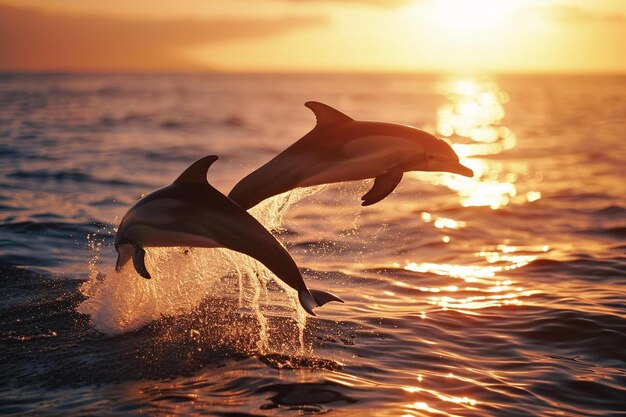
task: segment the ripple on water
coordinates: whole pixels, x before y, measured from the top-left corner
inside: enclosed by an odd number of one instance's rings
[[[300,76],[0,74],[0,172],[6,180],[0,188],[0,260],[24,267],[0,266],[1,413],[21,414],[159,415],[202,414],[229,416],[322,413],[356,415],[450,416],[621,415],[626,396],[624,279],[625,269],[621,152],[625,84],[622,78],[603,77],[595,81],[538,77],[438,79],[418,76]],[[254,211],[290,250],[311,286],[335,291],[347,304],[325,306],[316,319],[299,316],[293,295],[247,259],[224,251],[148,250],[155,277],[150,283],[129,270],[113,273],[114,249],[109,245],[117,219],[138,196],[174,178],[183,166],[201,154],[218,153],[222,158],[209,178],[223,190],[312,127],[313,118],[300,103],[316,94],[356,117],[413,123],[447,139],[476,174],[472,179],[431,173],[406,175],[395,193],[371,208],[357,206],[372,181],[331,186],[286,210],[300,195],[286,196]],[[593,127],[595,151],[581,135],[581,126]]]

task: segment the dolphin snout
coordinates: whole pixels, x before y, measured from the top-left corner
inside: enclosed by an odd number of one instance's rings
[[[463,165],[459,162],[458,161],[454,161],[454,162],[449,163],[446,170],[449,172],[457,174],[468,177],[473,177],[474,173],[471,169]]]
[[[435,158],[430,158],[425,168],[421,168],[420,170],[430,171],[447,172],[456,174],[468,177],[473,177],[474,173],[471,169],[461,164],[458,159],[446,158],[441,158],[433,157]]]

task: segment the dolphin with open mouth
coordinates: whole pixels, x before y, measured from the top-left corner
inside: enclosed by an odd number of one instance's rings
[[[348,181],[375,178],[373,186],[362,198],[362,206],[371,205],[383,199],[393,191],[401,180],[404,172],[413,171],[428,171],[449,172],[469,177],[473,176],[472,170],[462,165],[457,155],[449,144],[426,132],[410,126],[372,121],[358,121],[323,103],[310,101],[304,105],[312,110],[317,119],[317,124],[310,132],[265,164],[238,182],[228,196],[246,210],[270,197],[296,188]]]
[[[118,272],[132,258],[134,267],[139,275],[147,279],[152,278],[145,264],[145,247],[196,247],[213,248],[224,247],[253,257],[264,265],[280,279],[298,292],[300,304],[310,314],[315,315],[312,309],[331,301],[344,302],[332,294],[322,291],[308,289],[298,268],[288,252],[264,226],[238,205],[209,184],[206,177],[208,169],[219,157],[212,155],[198,160],[189,167],[170,185],[156,190],[140,199],[124,216],[117,231],[114,244],[118,255],[116,266]]]

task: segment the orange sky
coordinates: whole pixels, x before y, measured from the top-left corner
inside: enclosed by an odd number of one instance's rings
[[[466,72],[470,71],[543,72],[626,72],[624,41],[626,37],[626,0],[240,0],[223,1],[195,0],[164,1],[146,0],[0,0],[0,70],[177,71],[337,71]]]

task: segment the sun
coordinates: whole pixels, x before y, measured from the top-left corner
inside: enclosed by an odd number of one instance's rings
[[[448,29],[457,30],[488,30],[506,23],[506,21],[514,11],[515,2],[507,0],[436,0],[433,9],[435,19]]]

